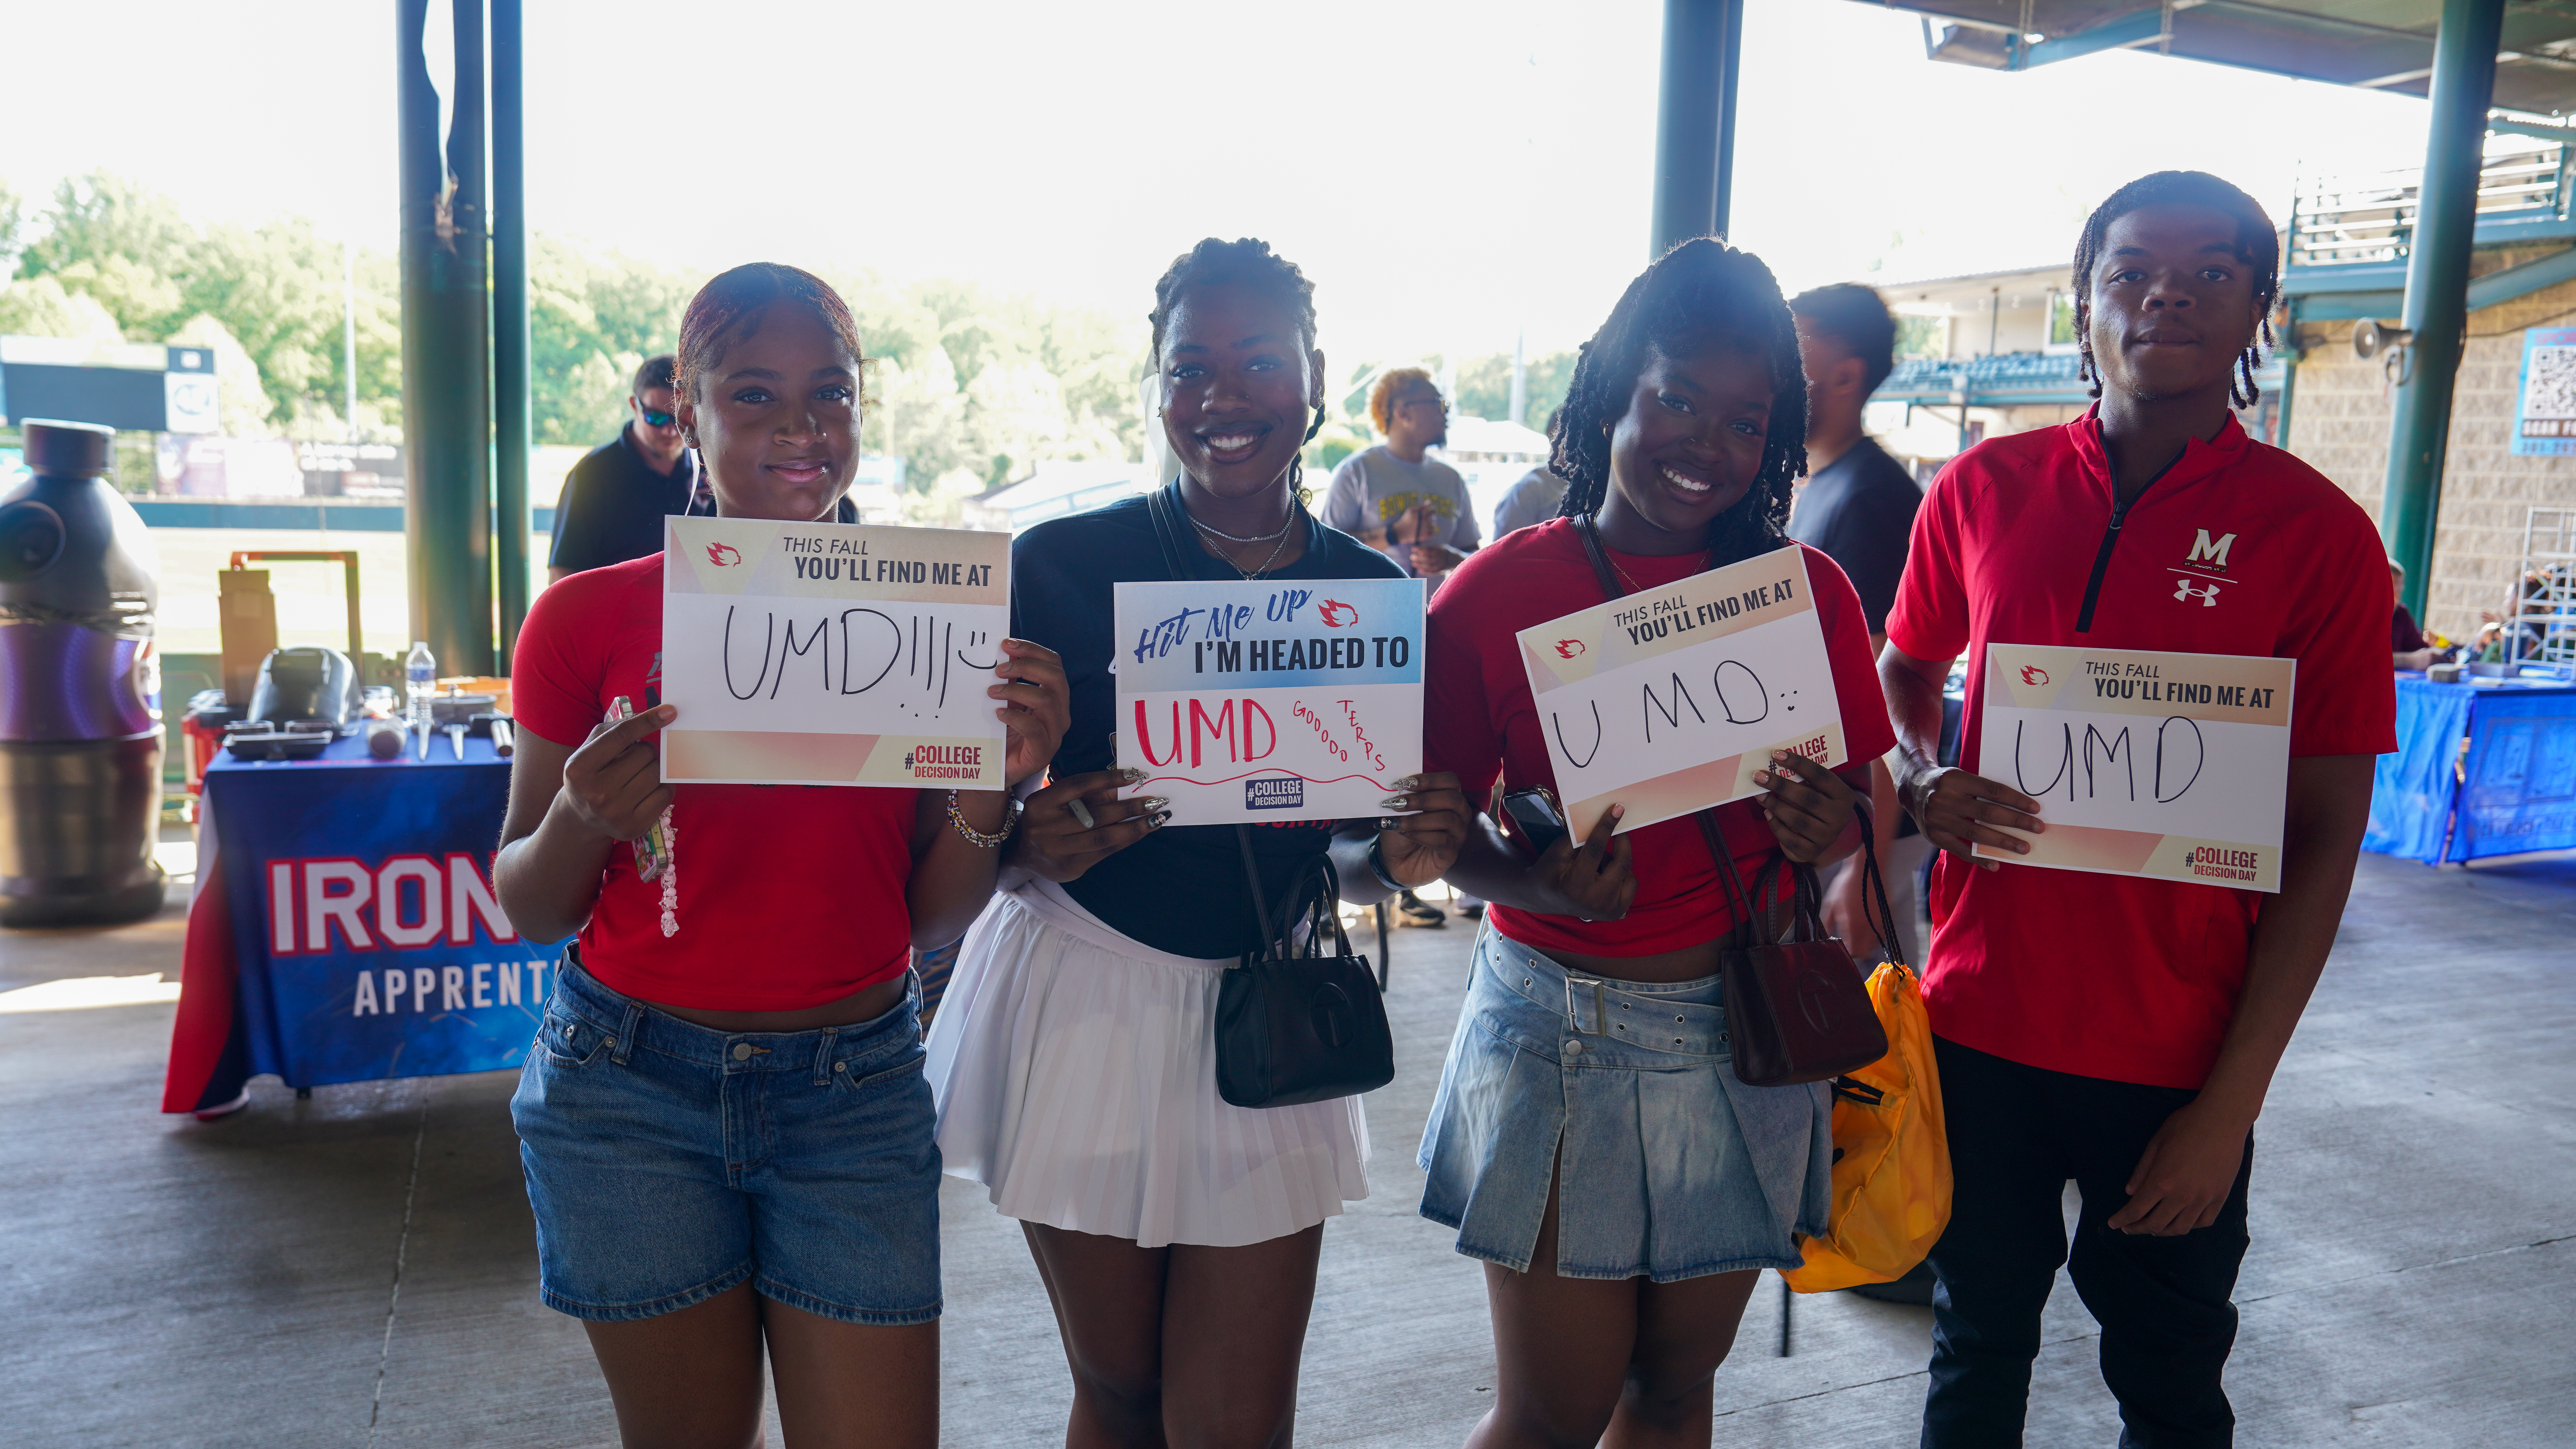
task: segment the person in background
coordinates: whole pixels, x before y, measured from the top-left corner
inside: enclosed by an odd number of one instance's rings
[[[1386,553],[1407,575],[1426,579],[1431,589],[1479,545],[1480,538],[1466,481],[1453,467],[1427,456],[1428,449],[1445,443],[1448,404],[1425,370],[1400,367],[1381,374],[1371,390],[1370,416],[1387,441],[1346,457],[1333,471],[1325,493],[1324,522]],[[1397,894],[1396,920],[1403,927],[1444,927],[1448,915],[1408,888]]]
[[[665,516],[689,513],[700,489],[700,470],[685,441],[675,410],[674,356],[665,354],[648,358],[636,371],[627,405],[632,415],[616,438],[587,454],[567,474],[556,506],[548,564],[549,584],[572,574],[662,552]]]
[[[1427,457],[1428,450],[1446,442],[1448,404],[1425,370],[1401,367],[1382,374],[1371,390],[1371,417],[1387,440],[1345,458],[1333,471],[1325,495],[1324,522],[1385,551],[1408,575],[1438,580],[1479,546],[1480,535],[1465,479],[1446,463]]]
[[[2420,671],[2428,669],[2441,652],[2429,643],[2411,612],[2401,601],[2395,604],[2392,620],[2392,665],[2394,670]],[[2393,595],[2402,597],[2405,575],[2404,566],[2392,558],[2388,564]]]
[[[1514,483],[1496,504],[1493,522],[1493,537],[1497,540],[1520,528],[1536,525],[1556,516],[1568,487],[1566,481],[1554,472],[1549,464],[1541,463]],[[1563,411],[1561,406],[1551,412],[1544,431],[1554,439]]]
[[[1861,601],[1874,659],[1885,641],[1886,620],[1906,564],[1909,536],[1923,494],[1903,467],[1863,430],[1864,406],[1893,369],[1896,323],[1876,291],[1848,282],[1809,290],[1791,301],[1807,384],[1807,477],[1800,485],[1787,536],[1827,554],[1842,568]],[[1898,806],[1889,769],[1881,760],[1871,765],[1870,804],[1876,847],[1905,959],[1919,967],[1923,960],[1917,928],[1916,881],[1931,846]],[[1826,884],[1823,921],[1863,961],[1886,954],[1861,900],[1863,872],[1855,856],[1834,867]]]
[[[2392,608],[2377,529],[2347,493],[2296,457],[2247,437],[2231,407],[2252,407],[2265,319],[2278,295],[2280,240],[2259,203],[2217,176],[2168,170],[2122,186],[2086,219],[2071,270],[2081,371],[2100,401],[2079,420],[1980,443],[1943,468],[1924,501],[1879,667],[1899,744],[1892,760],[1903,802],[1936,846],[1934,940],[1923,979],[1943,1098],[1954,1209],[1929,1258],[1937,1278],[1923,1449],[2021,1444],[2044,1307],[2061,1264],[2100,1325],[2099,1364],[2132,1446],[2226,1446],[2236,1422],[2221,1380],[2239,1325],[2232,1293],[2246,1248],[2254,1121],[2335,940],[2367,819],[2376,755],[2396,749],[2394,681],[2381,659]],[[1992,644],[2294,659],[2277,890],[2009,864],[2048,823],[2038,799],[1938,759],[1943,681],[1963,648],[1971,659],[1961,759],[1978,761]],[[2070,1254],[2063,1193],[2070,1178],[2081,1191]]]

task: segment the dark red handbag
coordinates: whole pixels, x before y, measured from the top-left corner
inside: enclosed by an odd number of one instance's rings
[[[1890,1048],[1857,964],[1842,941],[1826,936],[1820,921],[1821,887],[1814,867],[1790,862],[1776,849],[1748,894],[1710,809],[1694,816],[1739,911],[1739,924],[1721,946],[1722,989],[1733,1071],[1747,1086],[1778,1087],[1828,1080],[1881,1060]],[[1789,876],[1790,925],[1780,938],[1770,940],[1770,910],[1759,906],[1777,868]],[[1869,846],[1867,817],[1863,817],[1864,845]]]

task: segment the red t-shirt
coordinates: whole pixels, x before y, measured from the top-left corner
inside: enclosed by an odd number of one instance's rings
[[[2385,554],[2369,517],[2333,483],[2288,453],[2251,440],[2231,418],[2214,442],[2197,441],[2132,503],[2108,561],[2089,632],[2075,633],[2089,578],[2110,521],[2114,493],[2093,412],[2075,422],[1984,442],[1950,463],[1936,479],[1917,518],[1908,568],[1887,628],[1892,644],[1927,661],[1971,656],[1960,762],[1978,761],[1985,650],[1989,641],[2295,658],[2291,755],[2375,754],[2395,750],[2394,701],[2386,638],[2392,608]],[[2235,1012],[2263,893],[2214,885],[2010,865],[1988,872],[1943,854],[1936,868],[1925,997],[1935,1032],[1972,1048],[2048,1070],[2128,1082],[2197,1089],[2204,1081]]]
[[[918,790],[874,787],[679,785],[672,812],[677,931],[666,938],[661,929],[663,881],[642,882],[627,843],[612,846],[597,903],[579,936],[582,964],[606,986],[645,1001],[712,1011],[782,1011],[823,1005],[901,973],[909,964],[910,925],[905,897]],[[569,576],[541,592],[518,635],[511,698],[519,726],[566,749],[579,747],[621,694],[640,712],[659,703],[662,556],[658,554]]]
[[[1470,801],[1483,804],[1499,771],[1508,790],[1556,783],[1515,636],[1519,631],[1606,602],[1572,522],[1559,519],[1513,532],[1469,556],[1438,590],[1429,609],[1426,669],[1426,754],[1430,769],[1455,771]],[[1585,922],[1493,905],[1489,914],[1499,933],[1534,948],[1615,957],[1645,956],[1696,946],[1731,930],[1738,916],[1693,818],[1683,816],[1630,832],[1638,889],[1629,913],[1619,921]],[[1844,737],[1853,760],[1865,762],[1892,748],[1893,737],[1870,651],[1862,606],[1846,577],[1827,554],[1801,546],[1830,660]],[[1725,839],[1748,888],[1777,842],[1751,799],[1718,810]],[[1610,558],[1640,591],[1661,587],[1703,570],[1704,554],[1645,556],[1611,551]],[[1866,789],[1862,766],[1844,772]]]

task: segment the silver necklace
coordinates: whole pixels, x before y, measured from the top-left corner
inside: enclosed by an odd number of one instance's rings
[[[1224,561],[1247,582],[1255,580],[1270,569],[1284,551],[1288,527],[1283,525],[1271,552],[1260,567],[1246,572],[1230,553],[1221,552],[1216,555]],[[1293,515],[1290,522],[1294,522]]]
[[[1271,534],[1246,537],[1238,537],[1214,528],[1193,516],[1191,520],[1194,526],[1215,537],[1235,544],[1248,545],[1281,539],[1294,520],[1296,510],[1293,502],[1285,514],[1280,529]]]

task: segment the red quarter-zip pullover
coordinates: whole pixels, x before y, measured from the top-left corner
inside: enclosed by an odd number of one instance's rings
[[[1887,626],[1891,643],[1919,659],[1971,658],[1960,760],[1977,761],[1986,645],[1995,642],[2296,658],[2291,755],[2381,754],[2395,749],[2393,680],[2385,641],[2392,608],[2385,554],[2368,515],[2333,483],[2288,453],[2250,439],[2231,417],[2213,441],[2191,441],[2181,458],[2122,508],[2118,506],[2094,411],[2075,422],[1985,442],[1957,458],[1936,479],[1916,520],[1908,567]],[[2241,992],[2262,893],[2219,886],[2015,866],[1983,871],[1944,854],[1935,869],[1926,999],[1935,1031],[1966,1046],[2040,1068],[2134,1083],[2199,1088],[2214,1061]]]

